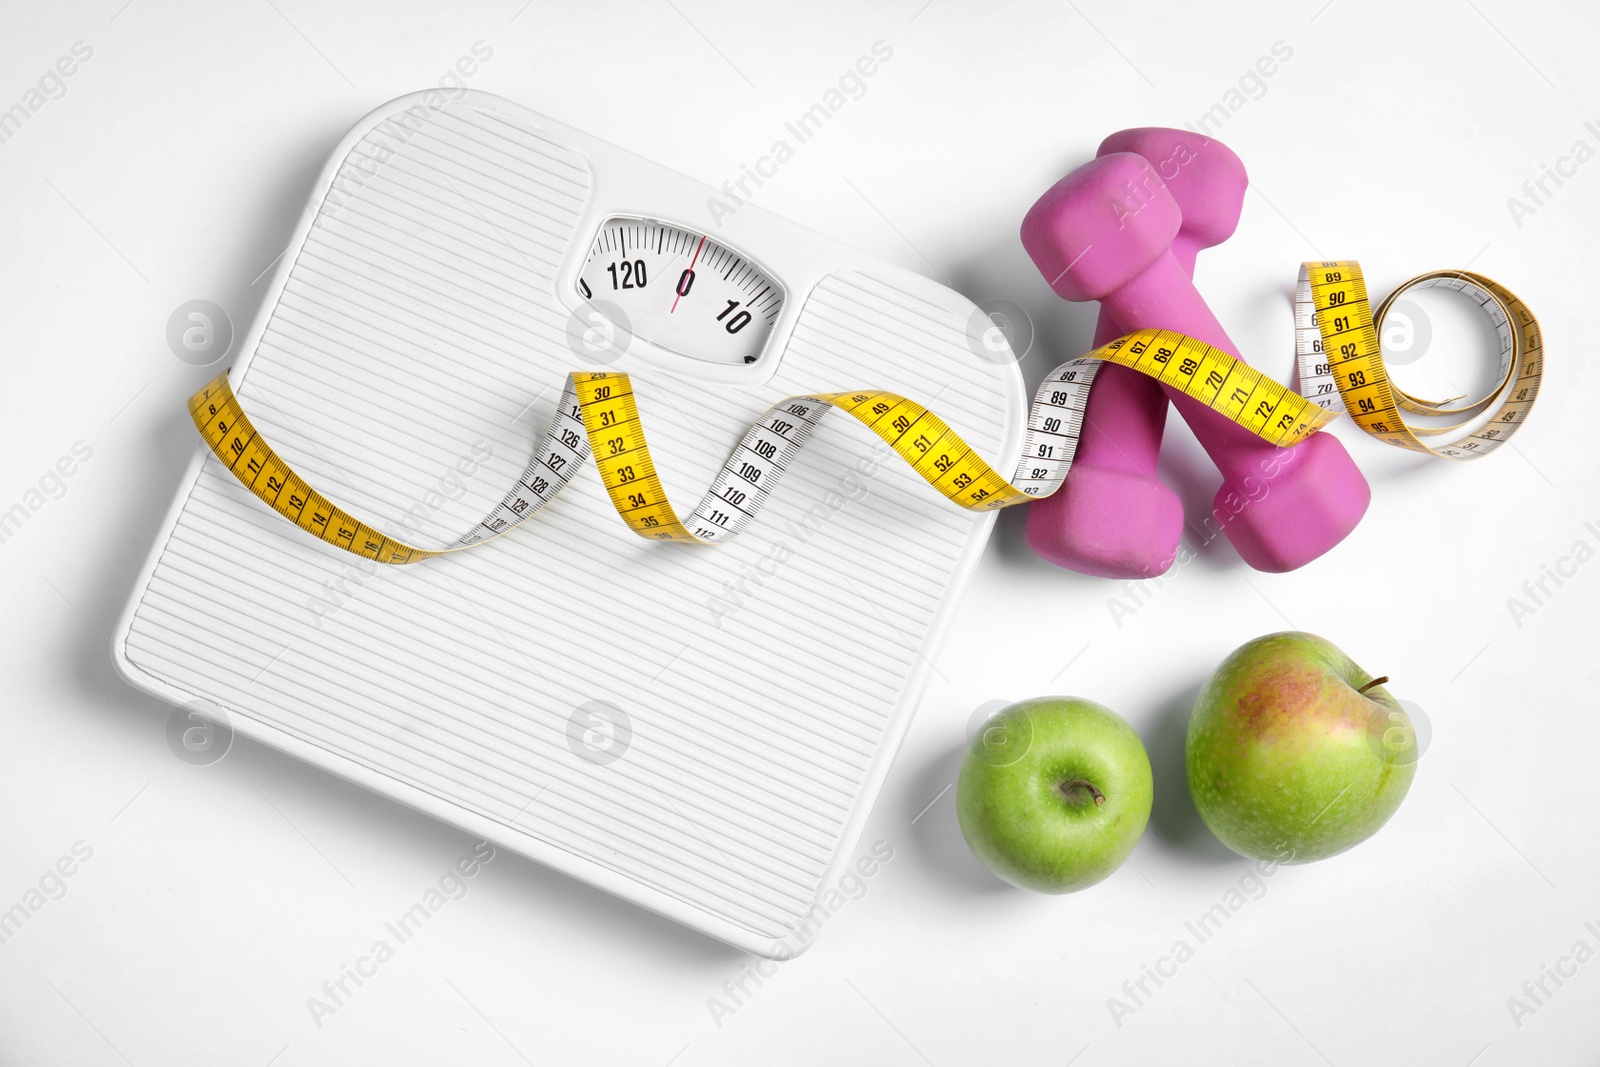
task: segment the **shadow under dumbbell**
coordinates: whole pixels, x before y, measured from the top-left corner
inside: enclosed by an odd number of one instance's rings
[[[1182,420],[1170,412],[1158,472],[1163,481],[1172,487],[1182,501],[1185,519],[1181,543],[1195,556],[1190,565],[1214,571],[1241,570],[1246,566],[1223,532],[1227,517],[1220,520],[1213,514],[1214,500],[1220,481],[1216,468]]]

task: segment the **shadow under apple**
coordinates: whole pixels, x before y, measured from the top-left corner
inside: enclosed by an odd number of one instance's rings
[[[1144,740],[1156,785],[1149,829],[1159,841],[1202,861],[1216,864],[1247,861],[1223,845],[1209,830],[1194,804],[1188,788],[1185,758],[1185,744],[1189,719],[1202,683],[1196,682],[1183,688],[1163,704]]]
[[[962,743],[932,759],[914,773],[909,795],[915,810],[920,811],[911,825],[914,852],[918,861],[927,865],[937,876],[932,882],[963,896],[984,896],[1018,891],[991,873],[972,853],[961,832],[955,805],[956,783],[967,747]]]

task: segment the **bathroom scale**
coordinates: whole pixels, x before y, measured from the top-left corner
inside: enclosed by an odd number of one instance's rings
[[[312,537],[267,507],[199,443],[112,640],[118,670],[136,687],[456,827],[755,954],[782,958],[807,948],[821,923],[818,899],[847,868],[995,518],[952,506],[856,419],[821,420],[761,512],[736,539],[717,545],[654,543],[629,530],[589,469],[527,523],[481,546],[405,566],[380,565]],[[696,499],[756,418],[785,396],[876,387],[921,400],[982,454],[1010,465],[1021,453],[1027,402],[1015,358],[987,316],[960,294],[500,97],[468,91],[406,95],[365,116],[332,153],[227,379],[258,432],[335,505],[419,544],[448,545],[500,501],[555,418],[569,371],[621,371],[630,377],[663,486],[683,503]]]

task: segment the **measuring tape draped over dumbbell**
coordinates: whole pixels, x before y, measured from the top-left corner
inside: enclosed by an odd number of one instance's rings
[[[1373,314],[1360,268],[1353,260],[1303,264],[1295,301],[1301,396],[1227,353],[1185,335],[1155,330],[1136,331],[1054,369],[1037,391],[1029,413],[1022,460],[1009,480],[996,471],[935,414],[913,400],[880,389],[790,397],[772,406],[743,436],[696,509],[683,521],[672,508],[651,458],[629,374],[611,372],[569,373],[557,414],[513,490],[475,527],[446,548],[426,549],[405,544],[352,517],[306,483],[259,435],[239,405],[224,373],[190,398],[190,414],[214,453],[255,495],[296,525],[324,541],[380,563],[405,564],[475,546],[514,529],[555,497],[591,455],[614,506],[631,530],[649,539],[711,543],[727,542],[749,525],[806,439],[831,408],[841,410],[868,426],[948,500],[970,510],[993,510],[1052,495],[1065,482],[1079,437],[1089,389],[1102,362],[1118,363],[1172,385],[1273,445],[1291,447],[1337,418],[1336,397],[1366,433],[1397,446],[1452,459],[1476,459],[1498,448],[1525,422],[1539,388],[1544,353],[1538,324],[1524,304],[1503,286],[1471,272],[1434,272],[1403,283]],[[1388,379],[1379,345],[1379,326],[1396,295],[1427,285],[1451,288],[1471,296],[1488,313],[1500,339],[1501,382],[1486,398],[1460,406],[1412,397]],[[1477,417],[1496,399],[1500,404],[1482,428],[1450,444],[1432,447],[1422,440],[1463,426],[1409,427],[1400,412]]]

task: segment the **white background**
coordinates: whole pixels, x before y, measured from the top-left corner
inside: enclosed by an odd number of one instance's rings
[[[1600,149],[1600,82],[1591,57],[1600,21],[1587,3],[1294,1],[1226,5],[978,2],[814,3],[763,12],[733,0],[576,4],[147,0],[65,4],[6,0],[0,19],[0,107],[10,106],[80,39],[94,55],[0,150],[1,511],[82,440],[94,455],[1,549],[0,909],[11,906],[80,840],[94,853],[0,952],[0,1064],[505,1063],[925,1063],[1558,1064],[1591,1062],[1600,1040],[1600,960],[1589,960],[1518,1021],[1506,1001],[1583,941],[1600,951],[1600,858],[1596,849],[1596,563],[1587,563],[1520,621],[1506,603],[1581,541],[1600,549],[1600,508],[1593,443],[1598,162],[1589,162],[1517,225],[1505,202],[1582,139]],[[1028,555],[1019,514],[1005,514],[865,836],[895,855],[827,925],[816,948],[734,1002],[724,991],[749,958],[528,862],[503,853],[320,1027],[306,1005],[473,845],[464,835],[242,740],[214,766],[187,766],[167,748],[168,709],[119,681],[105,642],[196,441],[181,402],[214,372],[176,360],[164,339],[171,310],[196,297],[222,304],[242,334],[325,156],[348,126],[381,101],[431,84],[478,40],[494,50],[471,81],[715,185],[736,177],[880,39],[894,56],[755,198],[761,205],[953,285],[974,299],[1009,298],[1031,311],[1039,337],[1023,367],[1032,380],[1087,345],[1092,311],[1057,302],[1020,249],[1016,227],[1036,196],[1118,127],[1193,122],[1280,40],[1294,53],[1221,128],[1254,180],[1237,237],[1201,259],[1198,283],[1246,355],[1289,380],[1292,276],[1303,258],[1359,256],[1378,293],[1421,270],[1470,265],[1515,289],[1542,318],[1549,354],[1546,390],[1515,449],[1466,467],[1395,453],[1337,426],[1374,488],[1372,511],[1347,543],[1298,574],[1247,571],[1220,539],[1161,584],[1132,589],[1054,569]],[[1254,635],[1293,627],[1323,633],[1424,710],[1433,735],[1408,800],[1380,835],[1344,857],[1278,872],[1134,1012],[1115,1020],[1107,1002],[1163,955],[1252,868],[1211,841],[1187,802],[1180,761],[1185,718],[1196,689],[1222,655]],[[1072,691],[1118,708],[1147,740],[1158,777],[1153,826],[1124,869],[1071,898],[1033,897],[992,880],[964,850],[949,794],[969,716],[985,701]],[[1175,419],[1163,465],[1198,517],[1217,479]],[[1471,373],[1440,351],[1417,368]],[[1113,621],[1110,597],[1138,610]]]

